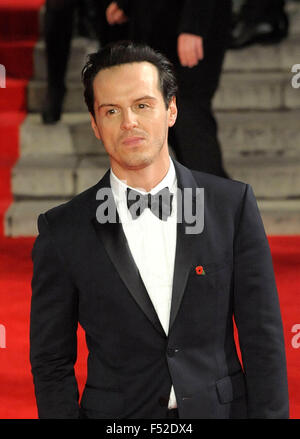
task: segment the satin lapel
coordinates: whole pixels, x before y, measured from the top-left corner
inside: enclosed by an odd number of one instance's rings
[[[196,255],[201,255],[201,248],[203,248],[204,233],[194,234],[187,234],[185,229],[191,225],[186,222],[182,212],[182,221],[177,223],[177,234],[176,249],[173,280],[172,299],[170,315],[169,334],[178,313],[183,297],[188,277],[192,267],[196,262]],[[184,201],[184,188],[191,188],[194,195],[197,186],[195,180],[190,170],[184,167],[179,163],[173,159],[177,177],[177,183],[178,187],[181,191]],[[195,195],[193,198],[193,208],[195,208]]]
[[[166,337],[164,330],[162,327],[154,307],[143,282],[138,269],[133,258],[117,213],[117,222],[113,223],[114,222],[100,223],[97,219],[95,214],[92,219],[92,223],[98,237],[102,243],[112,263],[132,296],[141,309],[157,330],[159,332]],[[109,171],[100,182],[98,190],[104,187],[110,188]],[[116,208],[112,193],[111,192],[113,206]],[[101,201],[97,203],[100,205]]]

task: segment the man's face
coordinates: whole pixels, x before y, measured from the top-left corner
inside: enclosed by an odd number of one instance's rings
[[[168,146],[167,139],[168,127],[174,125],[177,113],[175,98],[172,99],[167,110],[159,86],[159,79],[158,72],[155,66],[147,62],[137,62],[113,67],[100,71],[96,76],[93,83],[94,91],[94,101],[95,119],[91,116],[93,129],[97,138],[101,139],[110,158],[112,168],[117,167],[127,170],[138,170],[164,159],[168,153]]]

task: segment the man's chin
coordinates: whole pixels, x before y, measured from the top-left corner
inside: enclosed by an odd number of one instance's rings
[[[124,162],[123,162],[127,169],[133,169],[137,170],[142,169],[150,165],[153,161],[153,159],[149,157],[141,157],[139,158],[135,157],[131,159],[128,159],[128,156]]]
[[[154,159],[153,155],[150,154],[145,151],[139,151],[135,150],[137,151],[132,151],[130,154],[126,153],[121,159],[120,165],[121,164],[129,169],[140,169],[147,166],[152,163],[153,163]]]

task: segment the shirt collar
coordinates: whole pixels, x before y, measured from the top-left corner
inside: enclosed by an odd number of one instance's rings
[[[170,157],[170,165],[167,173],[163,179],[153,188],[148,192],[141,189],[131,187],[125,183],[125,180],[120,180],[113,172],[110,168],[110,182],[113,193],[116,201],[120,201],[124,198],[127,188],[130,188],[134,190],[143,194],[149,193],[154,194],[158,192],[165,187],[169,187],[170,191],[174,191],[175,186],[176,182],[176,174],[174,165],[172,160]]]

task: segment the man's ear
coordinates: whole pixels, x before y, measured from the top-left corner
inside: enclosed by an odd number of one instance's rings
[[[101,138],[99,130],[94,117],[91,113],[89,113],[90,115],[91,121],[91,125],[95,135],[97,139],[101,140]]]
[[[170,101],[168,109],[169,116],[168,121],[168,126],[171,127],[175,124],[177,116],[178,110],[177,112],[176,98],[177,97],[173,96]]]

